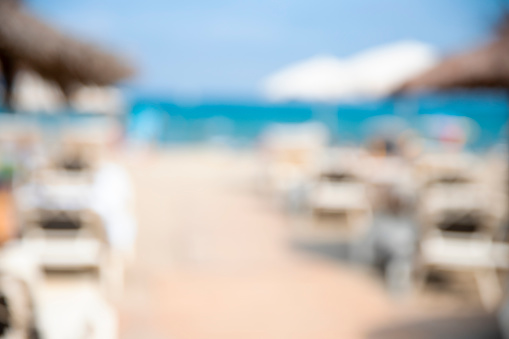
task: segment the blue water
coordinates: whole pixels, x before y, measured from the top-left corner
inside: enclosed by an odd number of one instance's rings
[[[506,135],[509,99],[504,93],[474,93],[470,93],[399,98],[381,101],[352,104],[330,105],[298,104],[286,104],[282,105],[258,103],[250,104],[228,104],[223,103],[188,105],[181,105],[163,100],[142,98],[134,101],[127,123],[128,136],[133,139],[154,140],[163,145],[206,142],[214,138],[220,137],[238,146],[248,146],[254,143],[262,131],[271,123],[298,123],[312,121],[320,121],[328,127],[335,143],[364,143],[372,129],[367,129],[377,116],[391,116],[403,120],[413,129],[425,135],[424,117],[431,115],[463,116],[472,119],[478,125],[478,133],[469,140],[469,147],[473,149],[484,149],[504,140]]]
[[[273,123],[298,123],[316,121],[324,123],[330,131],[333,142],[340,144],[362,144],[370,137],[374,127],[388,117],[403,121],[411,128],[426,136],[426,117],[439,115],[467,117],[473,120],[477,126],[478,133],[470,138],[468,148],[475,150],[483,150],[501,142],[505,142],[508,128],[509,104],[508,96],[501,92],[478,92],[401,98],[353,104],[329,105],[306,104],[228,103],[210,103],[191,105],[178,104],[167,100],[144,98],[134,99],[130,106],[127,116],[121,118],[126,128],[127,139],[155,142],[161,145],[169,145],[207,142],[213,140],[221,140],[233,146],[244,147],[253,145],[262,131]],[[88,114],[73,114],[71,111],[53,115],[41,114],[0,114],[0,123],[15,120],[42,126],[51,133],[69,125],[100,124],[109,118]]]

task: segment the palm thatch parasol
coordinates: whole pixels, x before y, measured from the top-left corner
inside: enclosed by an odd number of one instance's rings
[[[126,63],[110,53],[101,50],[91,45],[77,41],[57,31],[36,18],[25,11],[19,0],[0,0],[0,60],[5,81],[4,102],[9,107],[11,103],[12,94],[16,73],[21,69],[25,68],[34,71],[47,80],[58,84],[67,98],[77,85],[107,85],[115,83],[132,75],[133,71]]]
[[[506,18],[501,26],[495,39],[487,44],[475,50],[452,56],[446,59],[433,68],[403,84],[400,88],[396,90],[396,94],[409,93],[436,90],[444,90],[458,88],[498,88],[509,89],[509,18]]]

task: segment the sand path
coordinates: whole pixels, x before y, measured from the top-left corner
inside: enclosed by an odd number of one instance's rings
[[[140,227],[137,259],[129,273],[125,298],[119,303],[122,338],[235,339],[247,338],[280,339],[292,339],[363,338],[366,331],[394,316],[395,306],[378,286],[364,276],[338,264],[295,251],[289,244],[290,231],[284,215],[253,190],[254,161],[248,156],[236,156],[222,152],[174,150],[155,157],[136,157],[127,161],[137,192],[137,209]]]

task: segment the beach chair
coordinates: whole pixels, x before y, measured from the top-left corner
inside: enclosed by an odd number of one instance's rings
[[[71,211],[47,209],[38,209],[32,215],[32,219],[27,221],[23,227],[22,238],[24,243],[38,253],[41,266],[46,269],[65,270],[96,269],[100,269],[103,258],[103,252],[106,246],[106,236],[99,219],[88,211]]]
[[[0,335],[0,338],[10,338],[14,339],[23,338],[31,339],[42,338],[53,338],[116,339],[118,335],[117,331],[118,321],[116,313],[97,280],[91,279],[91,275],[80,272],[44,272],[40,266],[40,252],[34,251],[34,247],[23,241],[12,241],[5,246],[0,254],[0,319],[0,333],[4,324],[3,315],[7,315],[5,330],[5,336]],[[7,305],[8,313],[3,313],[3,304]]]
[[[319,172],[321,164],[329,139],[328,131],[324,126],[318,123],[302,123],[300,124],[272,124],[261,136],[261,147],[263,180],[268,190],[282,196],[286,204],[293,205],[302,205],[305,191]]]
[[[68,137],[63,139],[57,148],[52,151],[45,168],[46,172],[59,172],[61,177],[67,176],[82,177],[91,176],[98,162],[98,155],[100,152],[100,146],[93,142],[89,142],[82,140]]]
[[[136,233],[136,224],[130,209],[132,194],[126,172],[112,164],[98,167],[91,175],[84,176],[78,173],[62,171],[47,171],[43,176],[39,176],[40,182],[33,182],[17,187],[15,191],[18,220],[21,238],[28,250],[37,253],[41,267],[50,270],[65,270],[69,271],[90,270],[96,271],[106,291],[121,295],[124,277],[124,267],[134,255],[134,244]]]
[[[335,227],[337,227],[345,238],[349,239],[358,237],[365,232],[370,222],[371,214],[371,207],[368,195],[368,188],[366,182],[355,173],[348,171],[335,170],[322,173],[313,187],[309,196],[309,205],[314,219],[318,221],[321,219],[333,222]]]
[[[42,181],[34,182],[18,187],[15,192],[19,229],[21,239],[39,253],[41,266],[49,268],[62,269],[99,268],[103,249],[107,244],[106,232],[97,214],[90,208],[91,188],[87,182],[83,182],[81,178],[67,177],[61,173],[50,172],[45,174]]]
[[[3,245],[0,257],[0,338],[7,338],[11,339],[24,338],[31,339],[40,338],[40,324],[36,297],[40,279],[40,274],[34,259],[30,253],[23,251],[19,243],[14,240]]]
[[[10,276],[4,272],[0,276],[0,338],[12,339],[21,338],[36,338],[38,331],[35,323],[32,296],[26,284],[21,280],[14,277]]]
[[[423,275],[432,270],[441,270],[453,273],[470,273],[475,279],[476,285],[482,304],[488,309],[494,307],[500,299],[502,294],[502,288],[499,279],[498,271],[508,269],[508,255],[507,244],[497,241],[501,221],[499,209],[501,196],[497,193],[487,189],[471,170],[449,167],[445,170],[439,171],[436,167],[428,173],[428,178],[421,190],[419,206],[420,221],[423,235],[420,241],[420,264]]]

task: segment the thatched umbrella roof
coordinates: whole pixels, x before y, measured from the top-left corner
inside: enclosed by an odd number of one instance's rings
[[[509,20],[506,19],[501,27],[496,38],[489,43],[475,50],[461,54],[451,56],[433,68],[407,82],[396,91],[396,94],[435,90],[444,90],[458,88],[509,88]]]
[[[88,44],[77,41],[57,31],[36,18],[25,11],[19,0],[0,0],[0,60],[6,85],[5,92],[5,104],[10,104],[14,79],[17,71],[22,68],[27,68],[37,73],[47,80],[57,83],[67,97],[76,85],[110,85],[132,75],[132,69],[124,62],[113,55]]]

